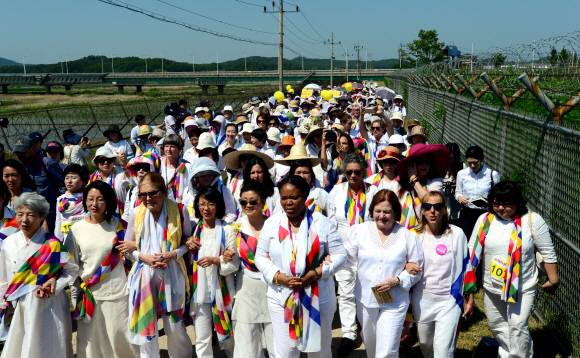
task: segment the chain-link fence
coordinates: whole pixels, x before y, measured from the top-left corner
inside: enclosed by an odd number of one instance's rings
[[[221,111],[225,105],[232,105],[234,112],[240,111],[243,104],[247,103],[248,98],[256,96],[263,98],[276,90],[266,85],[261,91],[236,95],[211,95],[191,97],[177,97],[170,100],[158,100],[152,101],[145,98],[138,102],[123,103],[102,105],[92,105],[20,112],[1,115],[9,119],[9,125],[5,128],[0,127],[0,142],[5,145],[6,150],[11,150],[18,137],[28,136],[32,132],[39,132],[44,135],[48,134],[43,143],[54,140],[62,142],[62,135],[63,131],[70,128],[80,135],[84,134],[95,144],[107,140],[102,134],[110,124],[115,124],[122,128],[123,138],[128,139],[131,129],[136,125],[135,116],[139,114],[145,115],[149,124],[159,124],[165,119],[164,109],[165,105],[183,99],[187,100],[189,105],[192,109],[199,105],[201,100],[210,100],[212,110]]]
[[[580,356],[580,257],[580,203],[578,199],[580,190],[580,132],[572,128],[553,124],[550,118],[515,112],[455,94],[406,83],[398,79],[391,79],[391,86],[399,93],[405,94],[408,119],[418,119],[428,132],[430,142],[443,144],[454,142],[458,144],[462,153],[471,145],[477,145],[483,148],[485,155],[485,164],[505,177],[518,182],[522,187],[530,209],[540,214],[549,225],[558,258],[560,286],[556,296],[551,296],[538,289],[535,310],[546,324],[561,336],[575,356]]]

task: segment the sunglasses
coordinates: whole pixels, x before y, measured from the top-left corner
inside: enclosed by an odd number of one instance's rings
[[[272,127],[277,126],[277,123],[276,122],[272,122],[267,124],[269,125],[267,126]]]
[[[97,161],[99,164],[112,163],[115,161],[115,158],[100,157]]]
[[[389,144],[392,145],[398,148],[399,147],[403,147],[404,145],[404,143],[399,143],[395,144]]]
[[[268,122],[264,120],[263,120],[258,120],[257,123],[260,124],[264,124]]]
[[[257,200],[252,200],[248,201],[243,199],[240,199],[239,202],[242,207],[246,207],[249,203],[250,206],[255,206],[260,202]]]
[[[382,160],[381,162],[386,165],[396,165],[400,162],[399,161],[392,159],[388,159],[386,160]]]
[[[140,193],[139,192],[139,197],[141,200],[145,200],[149,198],[154,199],[156,198],[160,191],[161,190],[157,190],[155,191]]]
[[[505,208],[511,208],[516,205],[514,204],[516,203],[499,203],[495,202],[491,205],[495,208],[499,208],[497,207],[502,206]]]
[[[252,156],[241,155],[239,158],[240,161],[246,161],[250,160]]]
[[[381,130],[381,127],[380,126],[376,127],[378,126],[374,126],[370,128],[373,130],[378,130],[376,131]]]
[[[139,171],[150,172],[150,165],[148,164],[137,164],[139,165],[134,165],[133,168],[137,173]]]
[[[362,173],[362,171],[358,170],[349,170],[344,173],[348,176],[354,175],[353,174],[357,176],[360,176]]]
[[[418,159],[415,161],[416,165],[431,165],[431,160],[429,159]]]
[[[443,203],[430,204],[428,203],[423,203],[422,205],[422,209],[426,210],[424,211],[430,211],[432,207],[433,208],[437,211],[441,211],[439,210],[443,209],[444,205]]]

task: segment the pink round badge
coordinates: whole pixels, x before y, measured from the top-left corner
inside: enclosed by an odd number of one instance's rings
[[[447,247],[445,245],[441,244],[440,244],[436,246],[436,250],[437,254],[441,255],[442,256],[446,254],[447,252]]]

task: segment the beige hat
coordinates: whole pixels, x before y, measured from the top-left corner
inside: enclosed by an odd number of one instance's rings
[[[402,122],[403,118],[402,112],[398,111],[400,112],[396,112],[392,113],[391,118],[391,120],[396,119],[401,120]]]
[[[292,100],[291,102],[290,100],[289,107],[295,108],[299,108],[299,106],[298,101],[294,100]]]
[[[421,125],[420,124],[419,121],[415,119],[412,119],[407,122],[407,130],[410,131],[412,130],[412,127]]]
[[[341,131],[342,132],[346,131],[345,130],[343,125],[335,123],[335,124],[332,125],[332,128],[335,128]]]
[[[245,144],[237,151],[231,152],[225,155],[222,159],[222,164],[227,168],[233,170],[237,170],[241,167],[239,157],[245,154],[252,155],[261,158],[265,163],[268,169],[270,169],[274,166],[274,162],[272,158],[268,155],[263,153],[258,152],[256,146],[249,144]]]
[[[281,134],[279,129],[273,127],[267,130],[267,139],[270,140],[280,143],[282,142]]]
[[[415,136],[421,136],[427,141],[428,139],[427,134],[425,130],[422,126],[418,125],[416,125],[412,127],[412,128],[406,139],[408,143],[412,144],[412,137]]]
[[[308,133],[306,137],[305,138],[305,143],[309,143],[313,141],[314,135],[313,133],[319,131],[323,132],[324,128],[317,125],[312,125],[310,128]]]
[[[338,104],[338,100],[337,102],[336,98],[332,97],[334,98],[331,98],[328,102],[333,105],[337,105]]]
[[[152,132],[152,130],[150,126],[148,125],[143,125],[139,127],[139,130],[138,135],[133,138],[133,139],[137,139],[142,136],[146,136],[149,137],[149,136]]]
[[[254,125],[248,122],[244,123],[243,126],[242,130],[239,134],[241,135],[245,133],[249,133],[251,134],[255,128]]]
[[[211,134],[208,132],[203,132],[199,137],[198,143],[196,147],[197,152],[207,148],[216,148],[216,145]]]
[[[249,121],[247,117],[244,113],[239,113],[241,114],[238,114],[234,123],[237,125],[245,123],[248,123]]]
[[[247,103],[242,106],[242,112],[246,113],[246,114],[252,111],[254,108],[251,104]]]
[[[276,163],[287,166],[291,166],[291,161],[302,159],[309,160],[313,167],[323,162],[323,158],[310,157],[307,155],[307,151],[305,146],[301,145],[294,145],[291,149],[288,157],[275,160]]]

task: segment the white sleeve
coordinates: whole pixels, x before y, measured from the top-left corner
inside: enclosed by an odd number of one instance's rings
[[[540,215],[536,213],[532,213],[532,222],[533,240],[535,248],[543,255],[545,263],[557,263],[557,258],[551,238],[548,226]]]
[[[329,221],[324,220],[325,231],[327,232],[327,249],[331,259],[332,263],[328,265],[323,265],[323,268],[321,278],[326,278],[334,275],[345,263],[347,259],[347,253],[343,244],[342,239],[340,235],[332,223]]]
[[[57,209],[56,214],[56,217],[54,230],[54,234],[62,243],[63,242],[64,236],[62,232],[62,215]],[[57,199],[57,203],[56,204],[57,208],[60,202],[61,201]]]
[[[443,193],[443,182],[442,178],[435,178],[429,183],[427,189],[430,191],[436,191],[436,190],[442,193]]]
[[[268,233],[270,231],[267,224],[268,220],[261,231],[256,250],[255,261],[255,265],[260,271],[263,275],[267,283],[270,284],[274,281],[274,277],[277,272],[281,270],[270,260],[269,255],[270,237]]]
[[[347,258],[346,267],[358,267],[358,253],[359,245],[357,231],[362,232],[362,230],[366,231],[366,229],[360,228],[358,224],[350,228],[345,239],[344,243],[344,247],[347,253]]]
[[[83,147],[78,146],[79,148],[79,152],[80,156],[84,159],[88,159],[89,158],[89,154],[90,152],[88,148],[84,149],[81,148]]]
[[[133,151],[131,147],[128,142],[125,141],[125,150],[127,157],[131,156],[133,153]]]
[[[463,193],[463,178],[465,175],[465,174],[464,170],[460,170],[457,175],[456,182],[455,198],[458,202],[459,200],[459,196],[461,196],[465,197],[465,195]]]
[[[226,208],[226,214],[225,219],[224,221],[228,224],[230,224],[234,222],[237,218],[237,209],[236,202],[232,194],[225,184],[224,186],[223,184],[223,191],[222,193],[223,195]]]
[[[0,250],[0,296],[3,297],[6,292],[8,288],[9,284],[7,277],[7,273],[6,264],[7,259],[5,255],[5,250],[1,249]]]
[[[424,265],[424,255],[421,244],[418,237],[415,233],[409,233],[407,239],[407,262],[414,263],[421,267],[425,266]],[[402,288],[406,291],[409,291],[413,285],[417,283],[422,277],[422,270],[413,275],[409,274],[404,268],[403,271],[399,274],[400,286]]]
[[[236,252],[231,261],[227,262],[223,260],[223,254],[220,258],[220,267],[221,275],[226,276],[233,273],[237,271],[240,265],[240,260],[239,256],[237,252],[236,243],[236,235],[231,227],[225,227],[224,230],[226,238],[226,242],[225,247],[226,250],[230,250]]]

